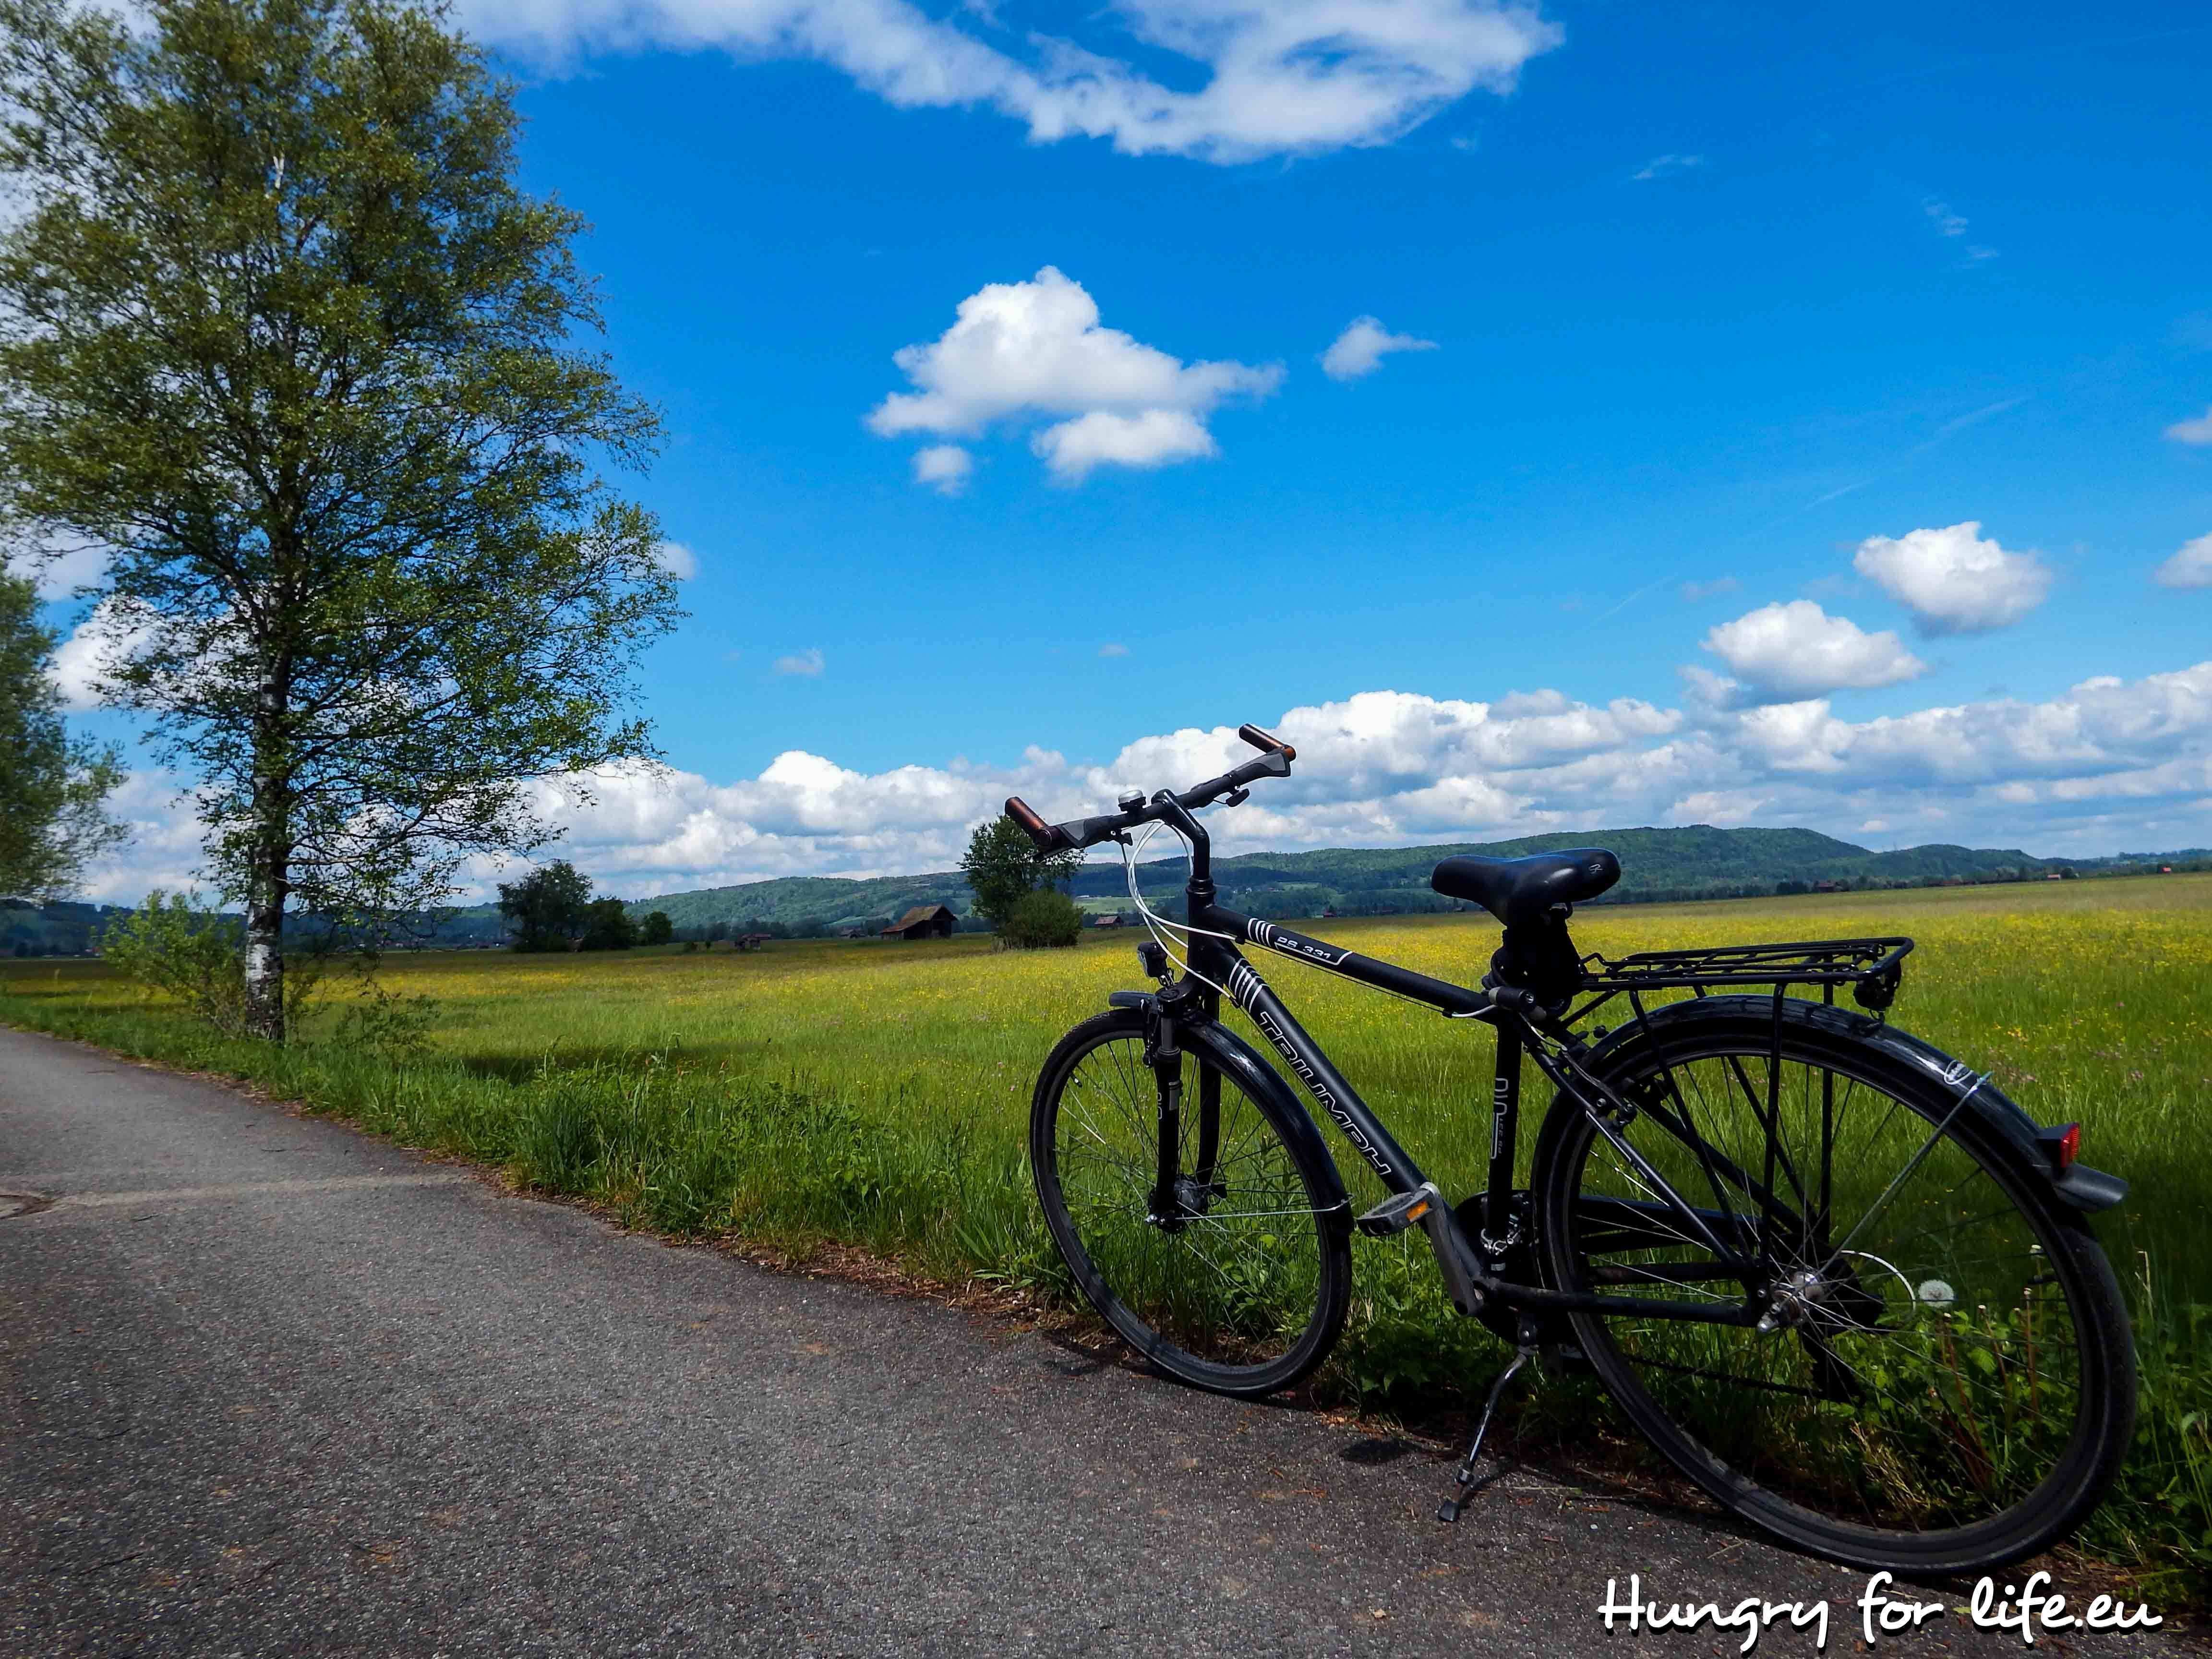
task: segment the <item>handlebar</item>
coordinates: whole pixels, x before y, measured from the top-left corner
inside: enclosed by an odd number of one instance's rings
[[[1186,811],[1194,811],[1225,796],[1235,796],[1232,805],[1243,798],[1244,786],[1264,776],[1288,776],[1297,750],[1256,726],[1245,724],[1237,733],[1243,741],[1264,751],[1260,757],[1180,794],[1163,791],[1142,805],[1115,814],[1050,824],[1018,797],[1009,798],[1004,809],[1045,854],[1079,850],[1114,838],[1142,823],[1158,821],[1164,817],[1170,803]]]

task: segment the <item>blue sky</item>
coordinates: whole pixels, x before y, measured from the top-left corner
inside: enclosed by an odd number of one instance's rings
[[[646,696],[674,777],[617,781],[571,823],[579,862],[638,890],[776,874],[939,867],[1009,787],[1071,814],[1120,782],[1177,782],[1246,718],[1295,727],[1315,764],[1235,821],[1239,846],[1440,840],[1647,822],[1798,823],[1882,845],[1945,839],[2082,852],[2212,843],[2212,222],[2203,194],[2212,29],[2182,5],[2100,8],[1868,7],[1778,15],[1777,8],[1565,3],[1507,12],[1451,0],[1281,0],[1258,26],[1217,0],[1135,0],[1124,9],[842,0],[475,0],[462,14],[523,82],[526,182],[582,210],[618,370],[666,413],[668,447],[638,492],[689,552],[688,623],[649,659]],[[1320,359],[1360,317],[1422,343],[1340,379]],[[102,878],[120,893],[184,854],[173,824]]]

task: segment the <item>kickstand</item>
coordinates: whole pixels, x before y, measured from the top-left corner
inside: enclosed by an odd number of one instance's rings
[[[1487,1431],[1504,1389],[1537,1351],[1534,1342],[1524,1340],[1514,1357],[1493,1382],[1468,1450],[1455,1474],[1456,1492],[1440,1505],[1437,1518],[1443,1523],[1455,1523],[1474,1494],[1474,1473]]]

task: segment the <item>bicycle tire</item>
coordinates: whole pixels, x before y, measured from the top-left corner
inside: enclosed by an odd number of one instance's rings
[[[2136,1403],[2132,1345],[2119,1285],[2083,1217],[2056,1196],[2016,1107],[1933,1048],[1866,1017],[1831,1006],[1757,997],[1716,997],[1672,1005],[1601,1042],[1585,1064],[1638,1110],[1619,1131],[1699,1212],[1696,1223],[1650,1198],[1650,1183],[1564,1092],[1549,1114],[1535,1153],[1539,1254],[1553,1289],[1651,1294],[1655,1283],[1741,1302],[1746,1286],[1701,1269],[1719,1258],[1688,1236],[1693,1225],[1741,1250],[1759,1241],[1769,1284],[1789,1284],[1771,1331],[1577,1312],[1570,1319],[1579,1346],[1627,1418],[1686,1475],[1742,1518],[1793,1545],[1863,1568],[1937,1574],[1984,1571],[2047,1549],[2075,1528],[2108,1492],[2131,1436]],[[1865,1130],[1866,1163],[1836,1182],[1832,1165],[1849,1113],[1880,1099],[1887,1109],[1848,1120]],[[1794,1129],[1820,1121],[1820,1165],[1790,1152]],[[1716,1127],[1747,1118],[1758,1127],[1749,1140]],[[1698,1073],[1723,1083],[1724,1111]],[[1769,1070],[1779,1029],[1781,1067]]]
[[[1158,1129],[1153,1073],[1143,1064],[1144,1012],[1115,1009],[1082,1023],[1058,1043],[1039,1075],[1031,1110],[1030,1162],[1038,1199],[1054,1243],[1084,1297],[1122,1339],[1161,1371],[1199,1388],[1240,1397],[1260,1397],[1293,1386],[1321,1364],[1341,1331],[1350,1296],[1349,1216],[1340,1179],[1302,1109],[1268,1087],[1265,1066],[1229,1065],[1215,1048],[1234,1040],[1211,1030],[1184,1032],[1183,1167],[1189,1171],[1188,1213],[1171,1231],[1148,1218]],[[1218,1090],[1212,1163],[1204,1159],[1204,1099],[1209,1087]]]

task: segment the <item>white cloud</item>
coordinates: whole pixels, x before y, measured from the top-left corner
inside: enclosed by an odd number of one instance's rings
[[[1948,238],[1962,237],[1969,227],[1970,221],[1954,212],[1947,204],[1929,198],[1923,203],[1923,212],[1940,235]]]
[[[672,540],[663,540],[657,544],[653,556],[654,562],[678,580],[689,580],[696,576],[698,566],[696,554],[687,544]]]
[[[2212,586],[2212,532],[2190,540],[2156,569],[2155,580],[2160,585],[2174,588],[2197,588]]]
[[[2212,406],[2208,406],[2205,415],[2201,417],[2180,421],[2165,428],[2163,435],[2171,440],[2191,446],[2212,445]]]
[[[772,665],[774,673],[782,676],[819,677],[823,672],[825,665],[823,652],[818,648],[811,648],[804,652],[777,657]]]
[[[1942,201],[1929,198],[1923,202],[1923,213],[1938,234],[1946,239],[1962,239],[1970,227],[1970,222]],[[1965,263],[1975,264],[1998,257],[1998,249],[1986,246],[1969,243],[1962,249]]]
[[[1981,538],[1979,521],[1966,521],[1947,527],[1913,530],[1901,538],[1872,537],[1861,543],[1854,559],[1855,569],[1879,583],[1893,598],[1913,611],[1923,631],[1933,635],[1985,631],[2015,623],[2043,602],[2051,584],[2051,572],[2034,554],[2007,551],[1993,538]]]
[[[189,796],[182,793],[184,781],[161,770],[133,770],[106,802],[106,811],[129,831],[129,842],[88,870],[84,896],[97,901],[137,904],[155,887],[173,892],[198,890],[210,899],[216,896],[200,876],[203,831]]]
[[[102,601],[58,646],[48,667],[49,675],[62,693],[64,708],[70,712],[87,712],[104,706],[98,686],[118,666],[127,662],[152,631],[147,623],[123,621],[112,599]]]
[[[2212,793],[2212,661],[2176,672],[2152,675],[2130,684],[2112,677],[2094,677],[2047,703],[2028,704],[2008,699],[1926,709],[1856,724],[1835,719],[1824,700],[1756,709],[1738,717],[1729,740],[1741,743],[1776,770],[1829,773],[1901,790],[1929,785],[2014,786],[2003,799],[2018,802],[2020,784],[2036,780],[2083,797],[2140,789],[2155,775],[2158,793]]]
[[[10,549],[1,562],[10,574],[33,580],[39,599],[51,602],[68,599],[79,588],[97,583],[106,571],[110,550],[97,543],[33,538]]]
[[[1881,687],[1918,677],[1927,666],[1905,649],[1893,631],[1867,633],[1846,617],[1830,616],[1812,600],[1768,605],[1710,630],[1702,646],[1722,659],[1737,683],[1727,684],[1701,672],[1692,678],[1717,702],[1787,703],[1840,689]]]
[[[1145,469],[1218,454],[1215,441],[1196,416],[1182,410],[1147,410],[1131,415],[1098,410],[1047,428],[1032,438],[1032,449],[1047,462],[1058,482],[1079,483],[1097,465],[1112,464]]]
[[[1697,602],[1737,591],[1741,585],[1737,579],[1730,574],[1705,581],[1688,581],[1681,584],[1680,591],[1684,601]]]
[[[1697,168],[1704,165],[1705,158],[1699,155],[1680,155],[1669,153],[1654,157],[1632,176],[1632,181],[1650,181],[1673,173]]]
[[[1031,446],[1063,483],[1078,481],[1100,463],[1152,467],[1218,453],[1205,422],[1223,400],[1236,395],[1266,396],[1279,384],[1282,369],[1225,362],[1184,362],[1123,332],[1101,326],[1097,304],[1080,284],[1048,265],[1029,282],[989,284],[958,304],[955,323],[936,341],[902,348],[893,359],[917,390],[890,394],[866,418],[871,429],[885,437],[919,432],[970,437],[998,422],[1054,421],[1034,436]]]
[[[1125,644],[1118,642],[1108,642],[1099,647],[1097,655],[1102,658],[1121,658],[1129,655],[1128,648]]]
[[[1290,709],[1267,724],[1300,751],[1293,777],[1261,785],[1246,805],[1209,820],[1223,852],[1504,838],[1542,831],[1696,823],[1796,824],[1908,843],[1939,840],[2075,854],[2212,845],[2212,661],[2132,681],[2096,677],[2041,703],[2001,698],[1850,722],[1821,697],[1702,715],[1626,698],[1595,705],[1547,690],[1471,702],[1386,690]],[[567,830],[557,848],[608,890],[630,897],[780,875],[903,873],[954,868],[969,831],[1017,793],[1055,821],[1098,811],[1124,789],[1190,783],[1250,754],[1228,725],[1142,737],[1100,765],[1031,747],[1011,765],[907,765],[870,775],[799,750],[782,754],[757,777],[724,784],[674,769],[625,769],[594,779],[595,804],[580,806],[551,781],[537,787],[539,810]],[[198,860],[190,811],[171,808],[171,781],[140,773],[120,799],[139,842],[95,872],[94,896],[135,902],[150,884],[179,885]],[[479,895],[511,869],[487,863],[470,873]]]
[[[915,453],[913,465],[915,481],[951,497],[964,491],[973,472],[973,458],[966,449],[956,445],[937,445],[926,447]]]
[[[1410,335],[1392,334],[1372,315],[1364,315],[1353,319],[1320,358],[1322,369],[1331,378],[1340,381],[1365,376],[1379,367],[1382,356],[1392,352],[1435,349],[1437,343]]]
[[[96,689],[112,648],[109,642],[88,623],[78,626],[58,647],[49,665],[48,673],[61,691],[64,708],[72,712],[85,712],[101,707],[101,700]]]
[[[830,63],[895,106],[987,106],[1025,124],[1033,142],[1100,137],[1125,154],[1179,154],[1223,162],[1388,143],[1471,90],[1510,93],[1522,64],[1559,43],[1562,33],[1532,5],[1493,0],[1139,0],[1080,16],[1081,40],[995,27],[991,7],[969,7],[934,17],[908,0],[464,0],[461,19],[479,39],[556,61],[586,52],[719,46],[743,58],[805,58]],[[1178,59],[1163,82],[1137,64]]]

